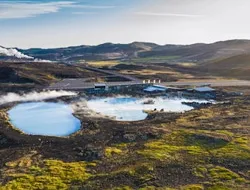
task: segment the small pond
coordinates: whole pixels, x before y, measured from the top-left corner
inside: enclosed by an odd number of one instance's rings
[[[186,105],[182,104],[182,102],[191,102],[206,103],[209,101],[203,100],[190,99],[180,98],[170,98],[166,97],[148,98],[123,97],[111,97],[109,98],[96,98],[92,99],[87,102],[87,106],[92,110],[103,115],[111,117],[119,121],[137,121],[147,119],[145,118],[149,115],[143,111],[145,110],[149,111],[154,110],[161,111],[163,108],[165,112],[183,112],[188,111],[194,109],[193,107]]]
[[[73,111],[71,107],[65,104],[59,103],[31,102],[33,103],[22,103],[14,107],[10,110],[8,112],[11,122],[16,128],[27,134],[35,135],[56,136],[67,136],[74,133],[79,130],[81,126],[81,122],[77,118],[73,116]]]

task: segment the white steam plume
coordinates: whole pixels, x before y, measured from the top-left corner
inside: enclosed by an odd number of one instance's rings
[[[2,54],[8,56],[13,56],[18,58],[33,59],[34,59],[33,57],[26,55],[22,53],[15,49],[10,48],[8,49],[0,46],[0,54]]]
[[[33,92],[22,95],[21,95],[14,93],[9,93],[5,95],[1,96],[0,97],[0,105],[13,102],[18,102],[35,101],[40,101],[50,99],[57,98],[65,96],[76,96],[77,94],[76,92],[62,91],[45,91],[43,92]]]
[[[39,59],[35,58],[34,61],[35,62],[48,63],[53,63],[54,61],[47,60]]]

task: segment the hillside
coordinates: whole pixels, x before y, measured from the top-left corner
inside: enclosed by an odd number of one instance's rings
[[[175,56],[176,58],[175,62],[191,62],[202,63],[207,61],[210,60],[225,58],[245,53],[250,53],[250,41],[248,40],[231,40],[229,41],[223,41],[210,44],[204,44],[180,45],[169,45],[158,47],[157,47],[151,51],[145,52],[140,54],[141,57],[160,56]]]
[[[95,46],[86,46],[86,45],[70,47],[63,48],[45,49],[29,49],[25,50],[19,49],[19,51],[26,55],[41,59],[56,60],[70,61],[83,60],[119,60],[129,60],[132,58],[153,58],[163,57],[163,61],[170,61],[169,56],[172,62],[191,62],[202,63],[211,60],[225,58],[246,53],[250,53],[250,40],[230,40],[228,41],[223,41],[210,44],[206,44],[178,45],[165,45],[163,46],[151,43],[137,42],[132,43],[128,44],[117,44],[107,43]],[[141,62],[146,61],[142,59]]]
[[[103,60],[122,59],[135,56],[136,52],[146,51],[150,51],[154,48],[158,46],[158,45],[151,43],[133,42],[135,43],[127,44],[117,44],[107,43],[95,46],[84,46],[86,45],[62,48],[48,49],[43,49],[35,48],[37,49],[19,50],[25,54],[41,59],[58,60],[70,61],[77,60]]]
[[[242,54],[244,55],[239,55],[228,58],[215,61],[212,61],[204,64],[198,67],[198,69],[209,74],[217,75],[218,76],[231,77],[241,79],[245,79],[249,80],[250,78],[250,74],[249,76],[250,70],[250,54]]]
[[[26,58],[26,62],[27,61],[37,62],[41,60],[53,60],[73,63],[78,61],[92,63],[99,65],[104,65],[102,63],[108,67],[107,62],[100,62],[104,60],[114,60],[116,65],[121,63],[127,65],[135,64],[148,67],[153,66],[162,66],[153,73],[161,73],[163,77],[157,77],[163,80],[170,77],[169,72],[162,74],[162,70],[176,71],[187,74],[201,77],[203,74],[207,76],[218,76],[242,79],[250,79],[249,75],[250,45],[250,40],[231,40],[229,41],[223,41],[210,44],[201,44],[203,43],[188,45],[168,45],[162,46],[152,43],[136,42],[128,44],[117,44],[107,43],[95,46],[85,46],[87,45],[68,47],[64,48],[44,49],[36,48],[24,50],[20,49],[15,49],[0,47],[0,60],[11,62],[17,62]],[[191,63],[192,66],[182,67],[180,63]],[[74,77],[76,76],[69,73],[65,74]],[[127,68],[132,75],[133,70]],[[31,60],[27,60],[30,57],[35,58]],[[127,70],[121,69],[121,73]],[[151,76],[146,74],[145,78]],[[23,81],[23,75],[21,79],[20,81]],[[82,76],[77,74],[76,77]],[[49,83],[46,78],[46,83]],[[18,74],[23,73],[19,71]]]
[[[66,78],[82,78],[97,77],[101,75],[101,74],[81,68],[66,65],[58,63],[42,62],[0,62],[0,85],[1,91],[10,91],[23,90],[33,88],[40,86],[46,86],[61,79]]]

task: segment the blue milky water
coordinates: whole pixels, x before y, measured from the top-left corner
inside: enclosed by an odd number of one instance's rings
[[[147,119],[145,118],[149,115],[143,111],[149,111],[155,109],[159,111],[163,109],[166,112],[181,112],[188,111],[193,109],[193,107],[186,105],[182,104],[182,102],[198,102],[203,103],[209,101],[204,100],[200,100],[180,98],[169,98],[165,97],[149,98],[154,101],[154,104],[143,104],[150,99],[146,98],[124,97],[109,97],[107,98],[95,98],[87,102],[87,106],[94,111],[103,115],[108,116],[116,120],[121,121],[137,121]]]
[[[57,103],[33,102],[35,103],[23,103],[16,106],[11,109],[8,113],[12,124],[17,128],[23,132],[27,134],[35,135],[56,136],[67,136],[74,133],[80,129],[81,125],[81,121],[72,115],[73,111],[71,107],[65,104]]]

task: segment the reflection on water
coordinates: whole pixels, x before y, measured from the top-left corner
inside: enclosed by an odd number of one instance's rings
[[[66,136],[71,134],[79,130],[81,126],[80,120],[79,120],[72,115],[73,111],[68,105],[64,104],[56,103],[35,102],[33,103],[24,103],[20,104],[13,108],[8,112],[11,122],[14,126],[22,131],[27,134],[37,135],[56,136]]]
[[[88,107],[96,112],[99,112],[104,115],[112,117],[119,121],[136,121],[143,120],[147,117],[147,113],[144,112],[144,110],[155,110],[155,109],[159,111],[163,109],[166,112],[182,112],[191,110],[194,108],[187,105],[182,104],[182,102],[194,102],[205,103],[209,101],[203,100],[188,99],[180,98],[169,98],[165,97],[151,98],[146,98],[124,97],[112,97],[110,98],[96,98],[88,101],[87,103]]]

